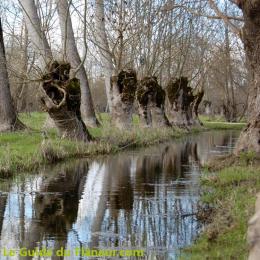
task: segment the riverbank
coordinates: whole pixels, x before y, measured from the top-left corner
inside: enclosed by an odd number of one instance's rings
[[[190,248],[184,250],[183,259],[247,259],[248,253],[248,246],[246,237],[248,225],[248,220],[254,215],[254,207],[256,198],[256,194],[260,191],[260,163],[254,158],[254,154],[244,154],[232,161],[233,165],[224,168],[214,173],[204,173],[201,180],[203,194],[201,199],[202,207],[209,210],[199,212],[198,216],[202,221],[206,222],[206,228]]]
[[[109,154],[118,152],[129,148],[142,147],[164,142],[171,139],[180,137],[192,132],[196,132],[209,129],[241,129],[245,124],[230,124],[223,122],[209,122],[205,120],[204,123],[206,128],[200,129],[194,129],[189,132],[177,128],[157,129],[142,129],[138,127],[138,117],[134,117],[134,128],[130,131],[120,131],[110,126],[107,114],[100,115],[100,120],[104,127],[90,129],[90,133],[98,140],[87,144],[60,139],[57,134],[55,129],[51,129],[43,135],[42,128],[47,115],[43,113],[33,113],[20,115],[20,118],[30,129],[22,132],[0,134],[0,173],[3,178],[17,172],[35,170],[44,164],[54,163],[60,161],[70,158],[79,158],[93,156],[101,154]]]

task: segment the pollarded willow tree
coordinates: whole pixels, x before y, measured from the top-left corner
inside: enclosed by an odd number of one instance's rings
[[[120,129],[127,129],[131,128],[132,124],[132,118],[136,91],[137,87],[137,79],[136,72],[132,70],[123,70],[116,76],[111,76],[111,93],[112,101],[111,99],[112,109],[112,119],[115,126]]]
[[[54,60],[51,49],[49,45],[45,34],[42,28],[36,5],[34,0],[24,0],[20,3],[23,10],[29,36],[35,50],[38,54],[39,58],[39,66],[41,70],[41,79],[39,99],[42,107],[50,116],[54,120],[55,124],[58,129],[61,136],[65,138],[69,138],[87,142],[91,139],[90,135],[81,117],[80,107],[81,103],[81,99],[80,82],[71,71],[71,64],[66,62],[59,62]]]
[[[156,77],[145,77],[139,82],[137,92],[137,97],[139,109],[139,114],[142,127],[166,127],[171,126],[167,117],[165,113],[165,96],[166,96],[165,92],[159,84]]]
[[[242,132],[237,142],[235,150],[235,154],[238,154],[242,152],[253,151],[260,155],[260,40],[260,0],[237,0],[233,2],[242,10],[244,22],[244,25],[242,29],[240,29],[232,23],[226,15],[222,13],[214,1],[215,0],[209,0],[211,7],[216,13],[232,30],[235,34],[239,36],[243,42],[247,60],[249,67],[249,72],[251,76],[249,104],[250,104],[248,113],[249,115],[248,119],[248,123],[246,127]]]
[[[126,66],[126,60],[124,60],[124,53],[126,49],[124,35],[126,28],[122,29],[126,25],[125,18],[125,1],[120,1],[119,5],[120,7],[119,22],[119,26],[117,31],[118,37],[116,42],[119,43],[114,45],[113,50],[110,49],[106,28],[106,23],[107,19],[105,16],[105,9],[104,0],[96,0],[95,7],[95,42],[97,46],[105,77],[106,92],[109,108],[112,118],[112,122],[117,128],[124,129],[129,129],[132,125],[132,118],[134,106],[135,94],[137,87],[137,79],[136,72],[130,67]]]
[[[25,127],[20,121],[17,117],[17,113],[16,112],[13,104],[11,95],[8,75],[6,61],[5,49],[3,36],[3,32],[1,20],[0,18],[0,132],[19,130],[21,130],[25,128]]]
[[[189,80],[185,77],[179,77],[181,78],[171,79],[167,86],[167,94],[169,107],[168,110],[168,116],[171,123],[176,126],[183,127],[198,126],[203,125],[199,119],[198,114],[198,109],[204,95],[204,89],[199,89],[198,91],[194,91],[189,85]]]

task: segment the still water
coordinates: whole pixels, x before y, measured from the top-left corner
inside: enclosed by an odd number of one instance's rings
[[[180,248],[190,245],[201,229],[201,224],[196,220],[197,203],[199,199],[201,166],[205,164],[211,157],[231,152],[238,133],[230,131],[216,131],[203,133],[145,149],[125,152],[114,156],[100,157],[96,159],[71,161],[67,163],[45,168],[34,174],[21,174],[11,180],[1,180],[0,193],[0,225],[1,235],[0,240],[1,254],[0,259],[26,259],[26,257],[20,257],[18,252],[20,248],[32,249],[36,247],[51,249],[55,252],[62,247],[72,252],[76,248],[107,249],[143,249],[145,253],[144,259],[176,259],[180,253]],[[12,249],[16,250],[15,256],[11,257],[2,255],[4,249],[8,250]],[[85,257],[78,257],[74,253],[64,259],[85,259]],[[34,259],[63,259],[63,257],[52,257],[34,257]]]

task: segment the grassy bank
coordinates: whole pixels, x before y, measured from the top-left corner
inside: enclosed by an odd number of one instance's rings
[[[52,163],[74,157],[78,158],[103,154],[115,153],[128,148],[146,146],[166,141],[170,139],[179,137],[188,132],[178,129],[139,129],[137,117],[134,121],[135,127],[130,131],[120,131],[109,126],[107,114],[101,115],[100,119],[103,123],[103,127],[90,129],[90,133],[98,140],[87,144],[60,139],[54,129],[47,132],[47,140],[42,136],[42,127],[46,118],[46,114],[40,113],[33,113],[30,115],[21,115],[20,118],[30,129],[22,132],[0,134],[0,172],[1,176],[7,176],[15,172],[36,170],[41,165],[45,163]]]
[[[210,129],[219,130],[241,130],[245,127],[246,123],[244,121],[232,123],[228,122],[225,122],[223,118],[219,117],[216,116],[212,118],[207,116],[202,116],[201,114],[200,119],[206,128]]]
[[[42,135],[42,129],[47,115],[43,113],[33,113],[20,115],[20,118],[30,129],[22,132],[0,134],[0,173],[2,176],[21,171],[28,171],[37,169],[41,165],[45,163],[52,163],[63,160],[68,158],[93,156],[99,154],[105,154],[114,153],[128,148],[148,146],[182,136],[188,132],[176,128],[166,129],[140,129],[138,126],[139,122],[137,116],[134,117],[134,128],[130,131],[120,131],[110,127],[109,122],[108,114],[101,114],[100,117],[103,127],[90,129],[91,134],[95,137],[97,141],[87,144],[60,139],[54,129],[47,132],[47,140]],[[233,124],[226,128],[222,127],[227,123],[217,122],[214,126],[208,127],[214,129],[241,129],[233,126]],[[209,126],[205,119],[206,127]],[[193,129],[194,133],[198,129]]]
[[[215,173],[205,173],[202,178],[203,195],[202,200],[203,206],[207,205],[214,210],[200,212],[199,216],[208,223],[201,235],[190,248],[184,250],[184,254],[183,259],[247,259],[248,249],[246,238],[248,220],[254,214],[254,205],[256,197],[256,193],[260,191],[260,166],[259,162],[253,166],[252,161],[252,155],[242,155],[233,166],[225,168]]]

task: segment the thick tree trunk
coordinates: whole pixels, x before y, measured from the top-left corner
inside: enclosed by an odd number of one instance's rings
[[[73,30],[69,9],[68,0],[56,0],[58,12],[60,23],[61,33],[62,31],[63,48],[66,55],[65,59],[67,58],[73,68],[76,69],[80,66],[76,75],[80,79],[81,95],[81,112],[82,118],[85,124],[90,127],[95,127],[99,125],[99,123],[96,117],[92,98],[88,79],[86,71],[82,62],[77,48]]]
[[[13,104],[12,101],[9,83],[9,81],[6,62],[5,49],[4,44],[2,27],[1,20],[0,21],[0,132],[19,130],[24,129],[25,126],[21,123],[17,117],[17,115]]]
[[[248,62],[250,66],[250,72],[252,76],[252,80],[250,88],[252,89],[251,93],[254,93],[254,96],[251,96],[251,100],[252,104],[251,109],[249,112],[249,121],[247,126],[241,134],[236,146],[235,150],[235,154],[239,154],[241,152],[253,151],[260,155],[260,40],[259,42],[260,36],[260,0],[241,0],[237,2],[238,6],[242,9],[243,13],[244,21],[244,25],[242,33],[242,38]]]
[[[192,88],[188,86],[188,79],[185,77],[180,77],[182,78],[173,79],[168,83],[167,88],[168,104],[169,102],[168,115],[171,123],[176,126],[181,127],[187,128],[191,126],[197,126],[202,125],[198,117],[198,109],[204,95],[204,91],[200,90],[197,94],[192,93]]]
[[[80,91],[77,87],[80,87],[78,80],[74,78],[70,79],[69,74],[71,71],[71,66],[68,64],[60,64],[53,60],[52,53],[45,34],[42,28],[36,5],[34,0],[24,0],[20,2],[23,10],[29,37],[33,44],[36,52],[40,55],[39,65],[43,81],[40,88],[41,93],[40,98],[43,107],[54,121],[60,133],[64,137],[85,141],[90,140],[90,136],[83,121],[82,121],[80,113],[80,100],[77,98],[81,98]]]
[[[113,71],[115,70],[113,60],[113,58],[110,50],[106,32],[105,25],[104,1],[105,0],[96,0],[95,11],[95,15],[96,35],[95,33],[96,40],[96,44],[99,50],[99,53],[104,73],[105,77],[105,83],[107,99],[108,104],[110,112],[112,113],[113,106],[112,103],[111,89],[111,84],[110,80],[112,76],[112,75],[117,74]]]
[[[41,90],[40,99],[43,109],[50,115],[59,131],[60,135],[65,138],[74,139],[86,142],[90,140],[91,138],[84,123],[81,118],[80,107],[80,83],[78,79],[69,77],[71,66],[70,68],[70,64],[61,64],[55,61],[49,66],[48,70],[49,72],[43,76],[43,81],[40,90]]]
[[[124,129],[128,129],[132,127],[132,123],[133,107],[135,98],[135,94],[137,87],[137,80],[136,73],[131,70],[127,71],[122,71],[116,76],[112,76],[111,79],[110,96],[112,97],[111,102],[112,100],[112,119],[114,124],[117,128]]]
[[[145,77],[138,85],[137,93],[137,97],[139,108],[139,114],[140,118],[141,126],[146,127],[166,127],[171,126],[168,119],[165,114],[165,92],[159,84],[156,77]]]

